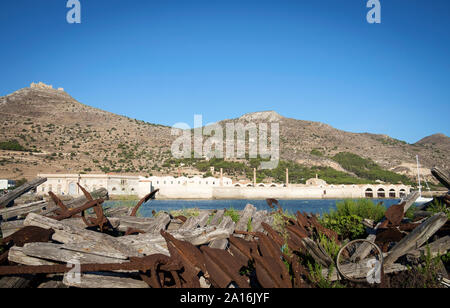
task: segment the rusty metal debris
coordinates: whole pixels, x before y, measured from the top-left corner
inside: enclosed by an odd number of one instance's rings
[[[283,210],[278,200],[274,199],[266,199],[266,201],[268,205],[271,209],[275,209],[275,206],[274,208],[273,204],[277,205],[278,209],[278,212],[281,213],[283,212]]]
[[[200,248],[203,254],[207,270],[207,278],[210,280],[214,287],[221,288],[227,288],[233,281],[239,288],[250,288],[249,283],[244,277],[240,275],[240,271],[243,266],[230,253],[224,250],[210,248],[205,246]]]
[[[390,226],[397,226],[401,223],[405,215],[404,210],[406,202],[403,202],[396,205],[391,206],[386,212],[385,215],[386,219],[383,223],[381,227],[382,228],[383,228]]]
[[[135,207],[133,209],[130,215],[130,216],[134,217],[136,216],[138,211],[143,204],[149,201],[149,200],[154,198],[157,192],[158,194],[159,190],[160,189],[156,189],[156,190],[147,195],[139,201]]]
[[[270,213],[258,212],[258,220],[265,214],[267,219],[260,220],[262,229],[258,229],[253,233],[250,228],[236,230],[223,228],[217,224],[207,223],[179,229],[182,224],[178,221],[172,224],[163,224],[152,229],[146,229],[147,220],[131,219],[124,211],[122,218],[123,228],[127,219],[134,222],[126,231],[124,240],[113,238],[124,234],[119,232],[111,232],[107,234],[94,234],[94,232],[114,229],[103,211],[103,199],[94,200],[88,191],[79,186],[87,201],[76,208],[69,208],[52,192],[50,196],[58,207],[56,216],[38,220],[39,215],[28,221],[41,226],[50,218],[60,221],[70,218],[81,217],[86,225],[96,229],[88,231],[83,227],[77,229],[67,222],[67,229],[74,232],[74,238],[83,237],[83,232],[89,232],[88,238],[98,239],[98,246],[94,243],[72,243],[72,236],[65,246],[51,241],[62,235],[53,233],[71,231],[51,230],[28,226],[1,241],[8,247],[21,247],[28,243],[50,242],[44,245],[53,246],[74,254],[81,253],[92,254],[99,253],[103,257],[116,257],[124,262],[110,264],[103,262],[81,265],[81,272],[131,272],[134,279],[139,278],[152,288],[195,288],[211,286],[215,288],[226,288],[232,286],[242,288],[254,287],[273,288],[301,288],[318,286],[307,266],[308,262],[321,267],[325,272],[337,264],[339,275],[335,278],[330,278],[324,273],[325,279],[340,279],[362,282],[358,274],[366,274],[363,269],[357,272],[347,271],[350,265],[368,261],[367,246],[381,261],[383,252],[388,253],[411,232],[421,227],[426,218],[421,217],[420,220],[404,220],[405,203],[394,206],[387,211],[384,224],[371,223],[367,225],[372,240],[359,240],[359,245],[352,250],[349,244],[339,251],[338,258],[334,260],[320,239],[322,234],[339,246],[349,240],[339,237],[336,232],[325,227],[316,215],[297,212],[295,217],[285,216],[279,201],[274,199],[267,199],[267,203],[274,211]],[[29,266],[27,261],[20,265],[2,266],[8,263],[8,250],[0,256],[0,275],[45,274],[67,273],[70,269],[65,264]],[[156,195],[157,190],[140,200],[130,215],[135,216],[141,206]],[[448,236],[449,224],[445,223],[433,236]],[[274,220],[270,215],[281,213],[282,225],[271,225],[268,221]],[[103,242],[112,248],[120,246],[120,255],[101,246]],[[25,254],[31,244],[17,251],[26,255],[27,260],[33,258],[33,253]],[[212,240],[222,241],[221,249],[212,248]],[[120,224],[120,217],[115,217],[114,224],[117,231]],[[186,217],[179,216],[174,218],[186,223]],[[217,237],[210,241],[207,235],[215,233]],[[45,258],[37,258],[40,264],[47,264]],[[94,215],[86,216],[86,211],[93,209]],[[340,258],[346,259],[348,264],[339,263]],[[148,234],[131,236],[144,233],[140,228],[147,230]],[[198,238],[208,238],[199,244]],[[442,196],[443,200],[447,200],[449,196]],[[62,221],[57,225],[66,226]]]
[[[31,226],[26,226],[13,234],[1,240],[2,245],[6,245],[10,244],[18,247],[22,247],[28,243],[43,242],[47,242],[51,240],[52,235],[54,234],[54,230],[50,229],[44,229],[39,227]]]

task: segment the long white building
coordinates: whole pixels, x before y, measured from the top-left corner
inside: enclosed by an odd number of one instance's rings
[[[174,177],[170,176],[160,177],[125,176],[108,174],[87,175],[79,174],[41,174],[37,176],[47,178],[47,182],[37,187],[37,193],[43,195],[51,191],[59,195],[79,196],[83,194],[76,184],[79,183],[89,191],[93,191],[102,188],[106,188],[110,195],[133,195],[141,197],[159,188],[157,198],[162,199],[263,199],[267,198],[290,199],[331,199],[354,198],[401,198],[411,192],[411,187],[404,185],[381,184],[353,185],[334,185],[317,178],[308,180],[305,185],[289,184],[264,183],[246,182],[233,182],[230,178],[224,177],[215,178],[187,177]]]

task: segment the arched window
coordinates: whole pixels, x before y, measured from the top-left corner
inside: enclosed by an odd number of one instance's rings
[[[373,190],[371,188],[367,188],[365,192],[366,199],[367,198],[372,198],[374,197],[373,192]]]
[[[384,198],[386,197],[386,193],[384,189],[383,188],[379,188],[377,192],[378,199],[379,198]]]
[[[392,198],[396,198],[396,193],[395,189],[390,189],[389,193],[389,197]]]

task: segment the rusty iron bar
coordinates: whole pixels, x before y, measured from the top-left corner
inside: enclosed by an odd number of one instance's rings
[[[207,277],[214,287],[221,288],[226,288],[233,282],[237,284],[241,288],[248,288],[250,287],[249,283],[246,278],[240,275],[240,271],[242,267],[239,261],[228,252],[224,250],[219,249],[215,249],[208,247],[204,246],[200,248],[203,253],[207,270]]]
[[[157,192],[159,192],[159,189],[154,190],[156,191],[151,192],[151,193],[146,195],[145,197],[141,199],[133,209],[130,215],[130,216],[134,217],[136,216],[139,209],[143,204],[147,202],[151,199],[153,199]]]
[[[96,206],[100,205],[105,201],[102,199],[97,199],[99,200],[89,201],[83,205],[84,206],[78,208],[70,209],[66,212],[61,214],[54,217],[49,217],[59,221],[69,218],[70,218],[87,210]]]
[[[274,199],[266,199],[266,201],[268,205],[271,209],[275,209],[274,205],[273,204],[277,205],[278,209],[279,214],[280,213],[283,213],[283,210],[278,200]]]
[[[65,206],[61,199],[56,196],[53,192],[49,191],[48,193],[51,198],[55,204],[60,208],[56,210],[57,215],[59,215],[70,210],[69,209],[67,206]]]
[[[199,249],[195,246],[188,242],[179,240],[170,234],[162,230],[161,229],[160,233],[166,241],[169,252],[171,256],[178,256],[185,266],[194,269],[198,272],[202,271],[205,273],[207,273],[203,255]]]
[[[162,284],[157,277],[162,273],[170,273],[173,277],[176,286],[181,286],[179,277],[177,277],[177,273],[183,270],[183,265],[176,260],[167,256],[159,254],[139,258],[135,257],[131,257],[129,263],[113,264],[80,264],[80,273],[93,272],[133,271],[139,271],[141,279],[153,288],[158,288],[165,287],[164,282]],[[57,274],[66,273],[72,270],[66,265],[43,265],[41,266],[0,266],[0,276],[8,275]]]
[[[9,236],[1,240],[1,243],[5,245],[11,244],[19,247],[23,247],[26,243],[42,242],[46,242],[50,241],[54,233],[54,229],[46,229],[34,226],[26,226]]]

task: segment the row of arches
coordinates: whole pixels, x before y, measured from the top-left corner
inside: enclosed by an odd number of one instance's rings
[[[259,183],[261,184],[257,184],[256,187],[281,187],[284,185],[278,185],[274,183],[270,184]],[[235,186],[233,187],[253,187],[255,186],[251,183],[245,184],[237,183],[233,185]]]
[[[404,198],[407,194],[407,193],[406,189],[402,188],[398,191],[397,191],[393,188],[392,188],[388,190],[384,188],[379,188],[375,190],[371,188],[367,188],[365,191],[365,197],[368,198]]]

